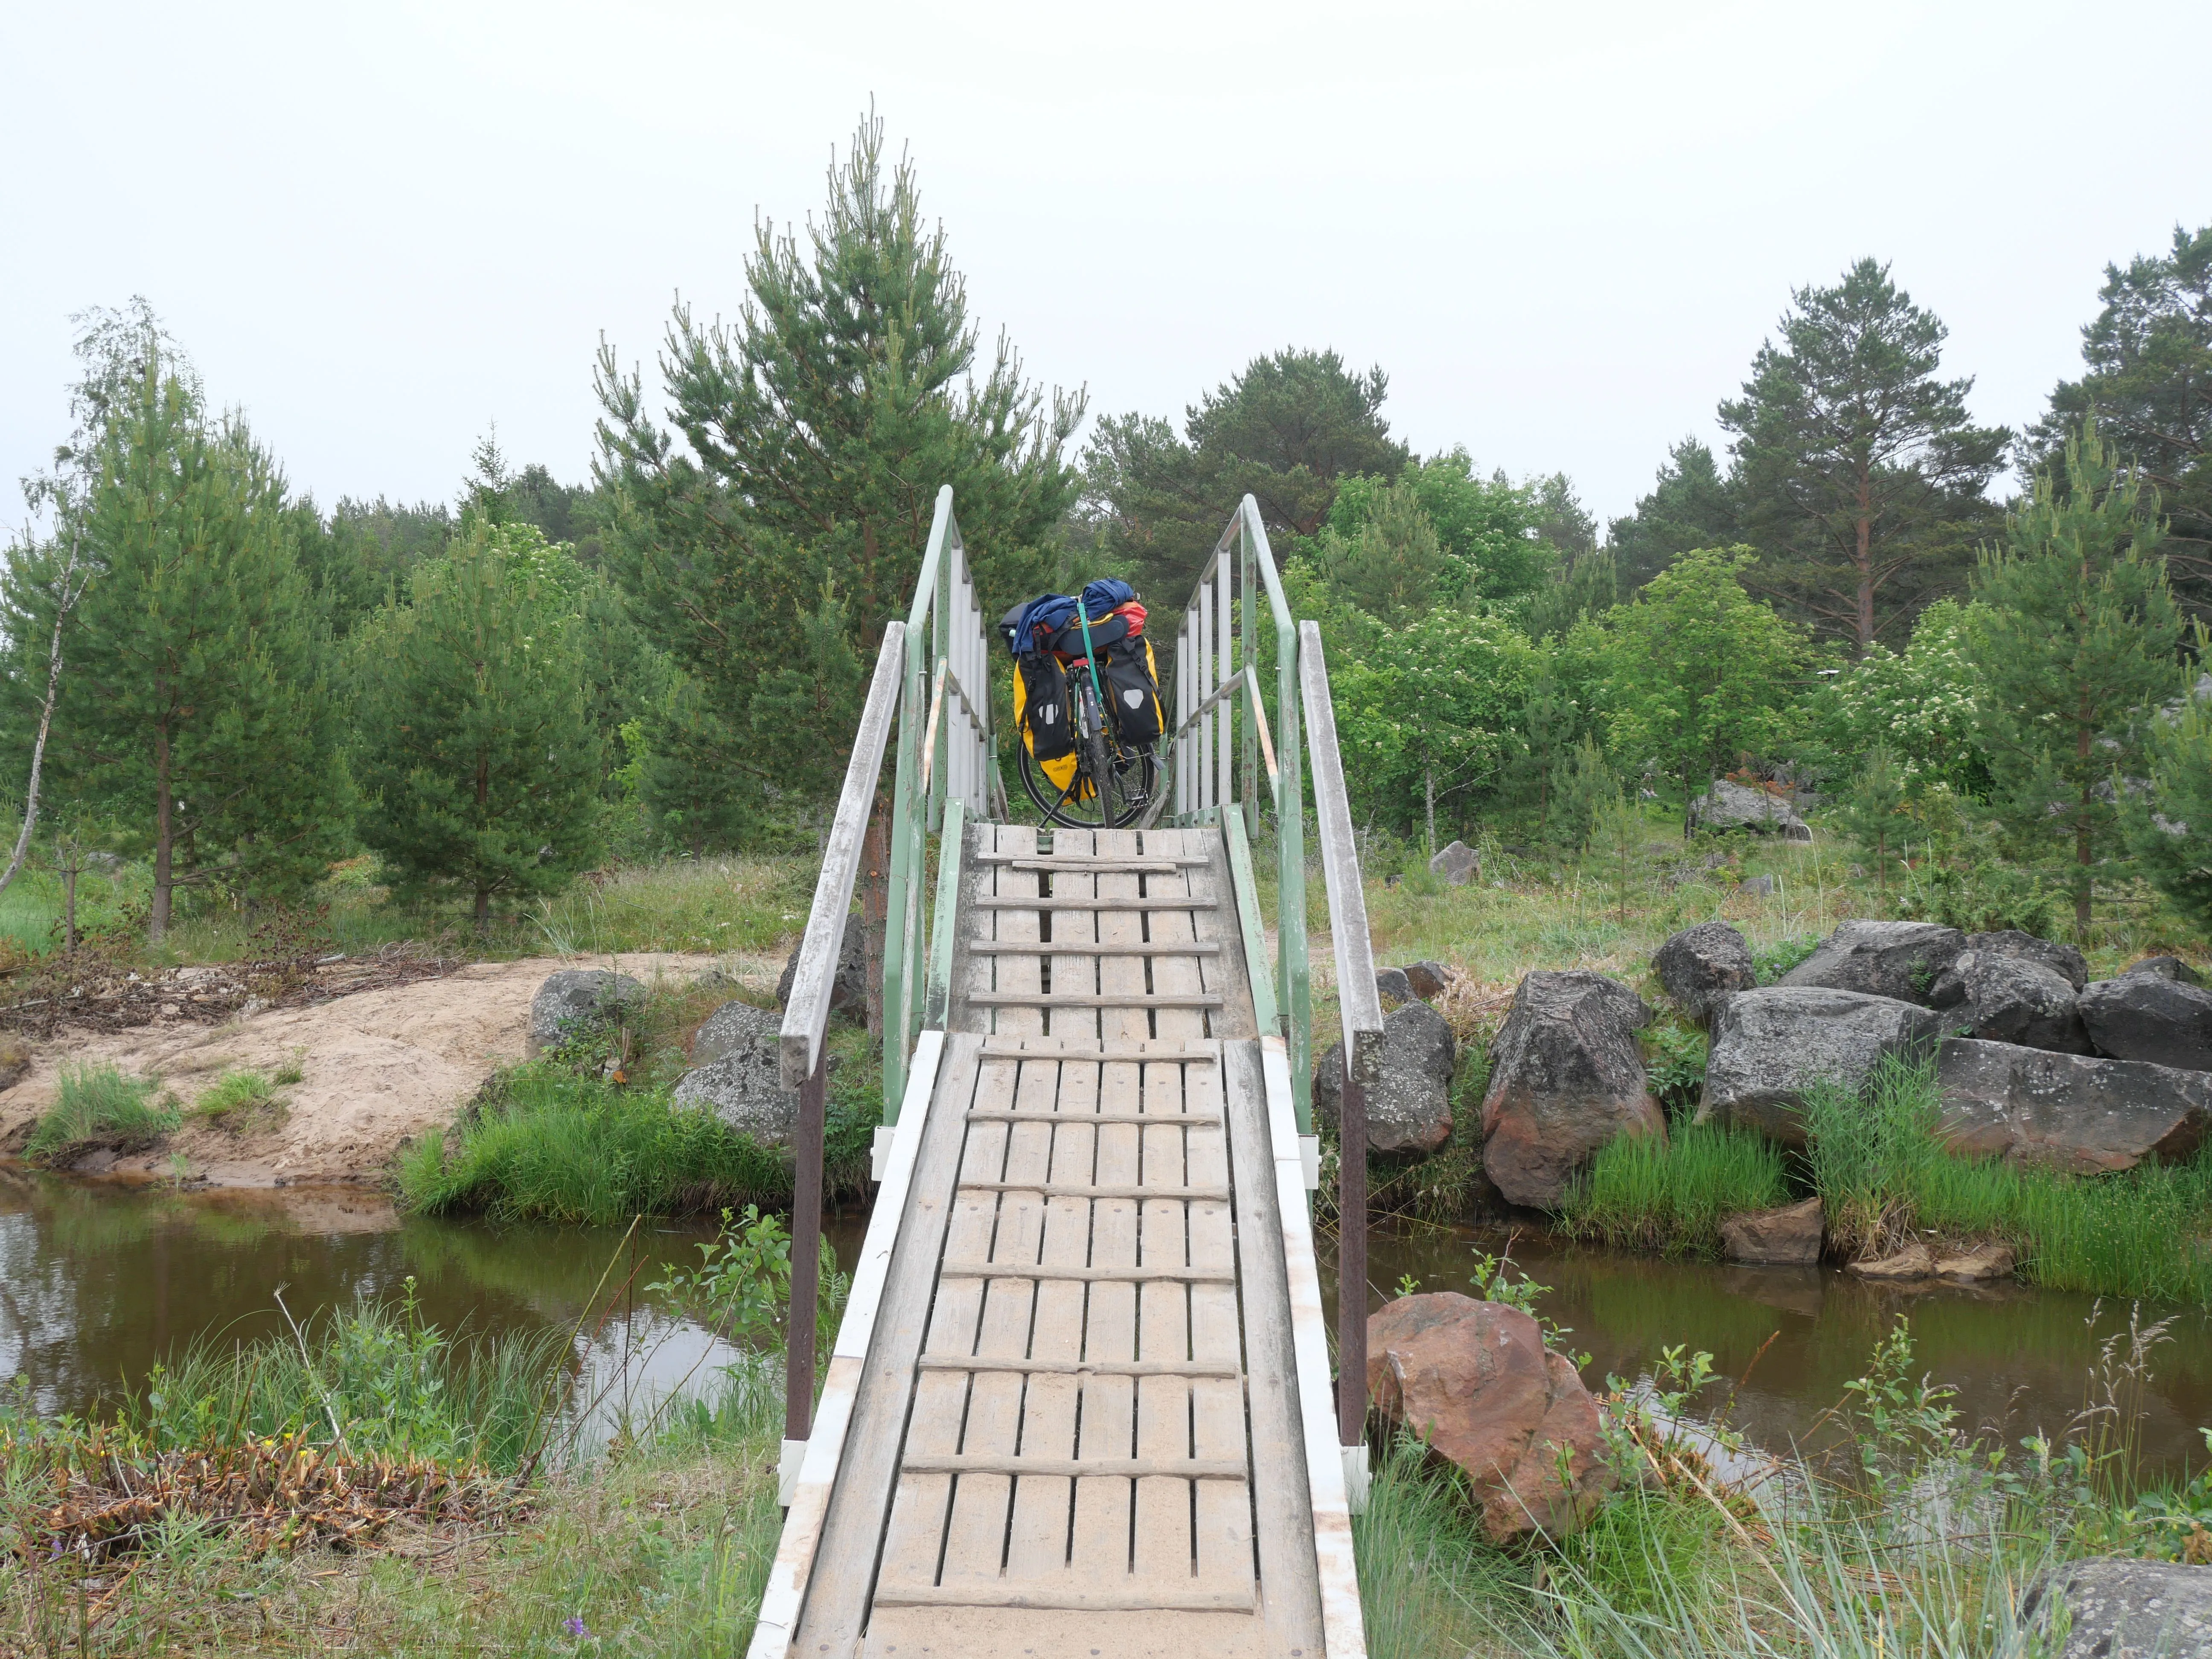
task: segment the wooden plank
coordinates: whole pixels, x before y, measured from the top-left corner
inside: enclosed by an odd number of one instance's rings
[[[1203,1460],[1174,1455],[1126,1458],[1073,1458],[1029,1457],[1010,1451],[1001,1453],[981,1451],[940,1455],[908,1453],[904,1464],[906,1469],[963,1474],[1034,1474],[1062,1477],[1170,1478],[1178,1480],[1245,1480],[1246,1468],[1243,1458]],[[1004,1528],[1005,1513],[1000,1510],[998,1530],[991,1534],[990,1568],[994,1576],[1000,1565],[996,1548]],[[951,1581],[951,1561],[961,1541],[956,1535],[948,1548],[947,1583]],[[976,1438],[976,1425],[970,1423],[969,1439]],[[988,1374],[978,1374],[979,1385]]]
[[[1000,1588],[967,1586],[902,1590],[884,1595],[878,1604],[885,1607],[994,1607],[1095,1613],[1192,1612],[1250,1612],[1255,1601],[1252,1592],[1139,1588],[1115,1590],[1085,1590],[1068,1584],[1048,1589],[1009,1585]],[[1188,1645],[1176,1642],[1172,1632],[1149,1632],[1174,1650],[1209,1659],[1220,1650],[1191,1632]],[[1019,1651],[1026,1653],[1037,1650],[1025,1644]],[[1048,1651],[1078,1651],[1054,1648]]]
[[[1108,1122],[1144,1124],[1158,1121],[1159,1115],[1138,1112],[1111,1112],[1101,1110],[1080,1115],[1091,1127]],[[1038,1115],[1031,1111],[995,1110],[972,1110],[966,1115],[968,1121],[1024,1121]],[[1180,1119],[1193,1124],[1207,1123],[1218,1124],[1224,1121],[1219,1115],[1184,1112]],[[1065,1111],[1057,1111],[1050,1115],[1055,1121],[1065,1121],[1071,1115]],[[1086,1066],[1084,1070],[1096,1069]]]
[[[919,1356],[916,1364],[921,1367],[974,1371],[989,1369],[1015,1370],[1033,1375],[1123,1376],[1173,1375],[1236,1377],[1243,1373],[1234,1356],[1215,1360],[1155,1360],[1115,1361],[1087,1358],[1060,1359],[1043,1358],[1034,1352],[1025,1358],[996,1358],[976,1356]]]
[[[1212,898],[1164,897],[1158,899],[1137,898],[1121,900],[1052,897],[997,896],[978,902],[981,908],[997,910],[1076,911],[1124,910],[1156,911],[1217,908],[1218,902]]]
[[[1002,1036],[986,1038],[983,1051],[986,1058],[1016,1055],[1026,1058],[1054,1056],[1096,1061],[1131,1061],[1211,1063],[1218,1060],[1218,1048],[1209,1042],[1169,1041],[1151,1042],[1142,1039],[1125,1042],[1079,1039]]]
[[[1124,1478],[1094,1477],[1077,1479],[1070,1547],[1070,1571],[1099,1589],[1127,1590],[1131,1561],[1133,1487]],[[1078,1455],[1086,1457],[1129,1456],[1134,1453],[1133,1413],[1137,1376],[1097,1371],[1083,1385]],[[1135,1315],[1136,1285],[1128,1280],[1093,1282],[1087,1297],[1083,1358],[1126,1364],[1137,1361]],[[1092,1206],[1090,1266],[1100,1269],[1133,1268],[1137,1263],[1136,1201],[1107,1199]],[[1097,1128],[1095,1180],[1133,1184],[1139,1176],[1138,1127],[1115,1121]],[[1137,1106],[1137,1068],[1133,1065],[1102,1064],[1097,1097],[1100,1109],[1121,1114]]]
[[[1085,1286],[1078,1281],[1040,1282],[1029,1347],[1021,1364],[1027,1381],[1019,1447],[1024,1461],[1073,1459],[1083,1377],[1071,1368],[1081,1361]],[[1054,1102],[1051,1179],[1042,1261],[1048,1267],[1081,1267],[1089,1256],[1091,1198],[1072,1189],[1091,1175],[1097,1130],[1082,1109],[1095,1104],[1096,1067],[1053,1067],[1060,1086]],[[1018,1472],[1007,1542],[1006,1578],[1025,1593],[1042,1589],[1066,1576],[1073,1475],[1026,1466]]]
[[[1056,853],[1031,858],[994,853],[984,856],[992,860],[1009,862],[1017,869],[1036,868],[1049,872],[1107,869],[1173,873],[1179,861],[1205,863],[1204,854],[1186,854],[1176,857],[1149,857],[1139,859]]]
[[[1224,948],[1219,955],[1200,963],[1176,963],[1175,973],[1164,976],[1156,972],[1155,985],[1163,991],[1178,990],[1192,966],[1198,968],[1197,981],[1205,989],[1223,996],[1222,1012],[1208,1020],[1208,1033],[1215,1037],[1244,1039],[1261,1034],[1256,1018],[1253,974],[1247,959],[1243,924],[1235,900],[1236,886],[1226,830],[1221,824],[1185,832],[1194,840],[1202,836],[1211,853],[1208,866],[1188,872],[1193,892],[1224,898],[1221,910],[1194,919],[1197,932],[1216,939]]]
[[[1026,909],[1000,910],[994,908],[996,900],[1012,895],[1018,885],[1034,893],[1040,878],[1002,867],[988,867],[981,872],[984,878],[970,903],[994,939],[1035,945],[1042,938],[1040,914]],[[1034,994],[1042,989],[1042,962],[1040,957],[1018,955],[991,959],[988,964],[992,981],[977,990]],[[1012,1006],[983,1012],[983,1027],[994,1034],[1041,1035],[1048,1029],[1042,1011],[1031,1006]],[[1030,826],[994,825],[994,839],[996,850],[1034,853],[1037,832]]]
[[[1052,1198],[1164,1198],[1227,1201],[1231,1194],[1226,1185],[1199,1185],[1170,1188],[1136,1184],[1123,1186],[1060,1182],[1054,1180],[1024,1182],[986,1182],[965,1180],[961,1184],[964,1188],[1006,1192],[1037,1192]],[[1028,1124],[1060,1125],[1067,1121],[1060,1113],[1018,1112],[990,1115],[985,1121]],[[1176,1123],[1187,1122],[1188,1115],[1174,1115]]]
[[[970,1156],[964,1161],[959,1185],[963,1203],[983,1194],[975,1182],[1006,1180],[1029,1183],[1029,1189],[991,1193],[997,1214],[988,1255],[1015,1270],[1017,1276],[988,1279],[975,1353],[995,1358],[1025,1355],[1036,1300],[1036,1283],[1018,1274],[1035,1270],[1042,1250],[1046,1204],[1036,1190],[1048,1172],[1052,1129],[1048,1121],[970,1126]],[[950,1472],[956,1476],[939,1581],[942,1584],[997,1582],[1002,1568],[1012,1493],[1011,1476],[992,1471],[992,1461],[1012,1457],[1020,1449],[1024,1379],[1017,1373],[993,1371],[972,1376],[957,1457],[981,1460],[970,1473],[943,1463],[944,1451],[908,1448],[902,1466],[909,1472]],[[1016,1097],[1042,1097],[1048,1105],[1058,1088],[1054,1067],[1022,1065]],[[978,1153],[994,1139],[1005,1145],[1004,1158]],[[940,1267],[940,1285],[949,1274]]]
[[[1234,1267],[1200,1267],[1170,1261],[1121,1267],[1073,1267],[974,1259],[952,1260],[949,1253],[939,1271],[940,1279],[972,1279],[998,1280],[1066,1281],[1104,1284],[1181,1284],[1194,1282],[1235,1282]],[[977,1126],[979,1133],[990,1126]]]
[[[899,1474],[883,1544],[876,1589],[935,1584],[954,1483],[949,1474]],[[902,1455],[957,1452],[970,1380],[957,1371],[923,1370],[914,1385]],[[975,1353],[986,1287],[979,1281],[937,1282],[924,1352],[964,1356]],[[990,1249],[997,1203],[990,1194],[955,1193],[943,1249],[981,1255]],[[980,1160],[995,1168],[1002,1164],[1006,1130],[1001,1126],[963,1124],[966,1135],[957,1154],[963,1167]],[[1012,1100],[1017,1074],[1012,1066],[985,1061],[978,1069],[975,1098]],[[842,1627],[825,1638],[833,1655],[849,1652],[851,1638]],[[823,1650],[809,1640],[801,1651],[811,1654]]]
[[[924,1126],[909,1191],[870,1338],[836,1485],[831,1494],[799,1629],[807,1640],[830,1642],[832,1651],[848,1651],[864,1626],[877,1556],[897,1475],[897,1460],[910,1402],[924,1387],[939,1394],[964,1392],[964,1381],[916,1382],[913,1363],[931,1316],[936,1261],[945,1242],[952,1206],[953,1179],[968,1130],[962,1111],[974,1097],[979,1078],[981,1039],[971,1033],[947,1036],[937,1086]]]
[[[1194,1576],[1202,1588],[1249,1593],[1254,1580],[1254,1497],[1247,1441],[1245,1389],[1238,1382],[1194,1377],[1188,1384],[1191,1420],[1191,1455],[1197,1460],[1233,1460],[1247,1476],[1235,1484],[1202,1481],[1193,1496]],[[1190,1351],[1193,1360],[1232,1361],[1241,1355],[1239,1296],[1236,1284],[1194,1284],[1189,1293]],[[1187,1222],[1191,1259],[1194,1263],[1237,1266],[1230,1199],[1226,1192],[1189,1202]],[[1225,1188],[1230,1173],[1229,1151],[1222,1129],[1212,1127],[1184,1130],[1186,1176],[1194,1184],[1219,1182]],[[1244,1044],[1224,1046],[1231,1063]]]
[[[1322,1650],[1322,1601],[1317,1573],[1312,1506],[1293,1334],[1286,1313],[1290,1302],[1281,1214],[1259,1043],[1225,1044],[1224,1073],[1231,1124],[1229,1140],[1237,1194],[1237,1223],[1259,1567],[1271,1651]]]
[[[899,694],[906,640],[905,627],[894,622],[886,626],[828,839],[778,1041],[783,1086],[797,1090],[817,1068],[845,925],[860,860],[865,829],[876,799],[878,780]]]
[[[1048,1009],[1158,1008],[1220,1008],[1224,1000],[1219,994],[1149,994],[1139,992],[1122,993],[1064,993],[1055,990],[1030,994],[1005,992],[971,992],[967,1000],[978,1006],[1037,1006]]]
[[[1216,942],[1188,942],[1171,945],[1154,944],[1140,940],[1126,944],[1094,943],[1085,945],[1056,941],[1048,944],[992,940],[970,942],[966,948],[974,954],[1016,954],[1090,956],[1127,955],[1150,957],[1170,954],[1195,956],[1218,954],[1223,947]]]

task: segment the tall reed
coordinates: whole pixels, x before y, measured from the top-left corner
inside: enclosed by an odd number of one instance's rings
[[[1599,1151],[1588,1174],[1569,1190],[1560,1206],[1563,1223],[1575,1235],[1620,1247],[1715,1255],[1721,1250],[1720,1224],[1731,1214],[1784,1204],[1788,1195],[1784,1156],[1774,1145],[1757,1134],[1723,1126],[1684,1124],[1668,1136],[1618,1137]]]

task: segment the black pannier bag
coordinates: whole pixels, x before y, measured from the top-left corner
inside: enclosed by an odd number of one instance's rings
[[[1118,641],[1097,656],[1102,686],[1121,744],[1133,750],[1149,748],[1164,732],[1164,713],[1150,641],[1141,635]]]
[[[1022,739],[1037,762],[1048,762],[1073,755],[1075,746],[1066,672],[1057,659],[1049,654],[1030,652],[1015,657],[1014,694],[1017,720]],[[1064,787],[1066,780],[1055,780]]]

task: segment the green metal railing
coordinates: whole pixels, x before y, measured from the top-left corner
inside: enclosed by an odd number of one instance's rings
[[[1311,1136],[1312,1002],[1308,947],[1298,636],[1255,500],[1247,494],[1194,585],[1176,635],[1174,675],[1176,727],[1170,746],[1174,823],[1224,823],[1233,860],[1250,867],[1250,845],[1261,833],[1261,783],[1264,775],[1277,832],[1277,951],[1272,974],[1253,975],[1261,1029],[1286,1039],[1299,1134]],[[1264,658],[1273,658],[1274,685],[1272,701],[1264,688]]]
[[[925,895],[929,834],[940,836],[940,861],[956,882],[962,833],[968,819],[1006,816],[1007,799],[990,723],[990,647],[948,485],[940,489],[905,633],[909,642],[900,704],[884,953],[883,1096],[885,1129],[895,1124],[906,1087],[908,1060],[924,1023],[932,978]],[[937,928],[939,942],[950,945],[950,930]]]

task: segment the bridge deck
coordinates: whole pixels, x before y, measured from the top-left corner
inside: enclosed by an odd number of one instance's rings
[[[1357,1652],[1358,1617],[1340,1498],[1319,1529],[1334,1571],[1317,1568],[1316,1520],[1291,1323],[1298,1249],[1286,1251],[1283,1184],[1230,872],[1219,830],[1072,832],[979,823],[969,830],[945,1045],[913,1153],[836,1474],[802,1584],[805,1606],[790,1651],[808,1656],[1310,1656]],[[1324,1619],[1323,1580],[1354,1601],[1349,1618]],[[1303,1193],[1291,1231],[1304,1238]]]

